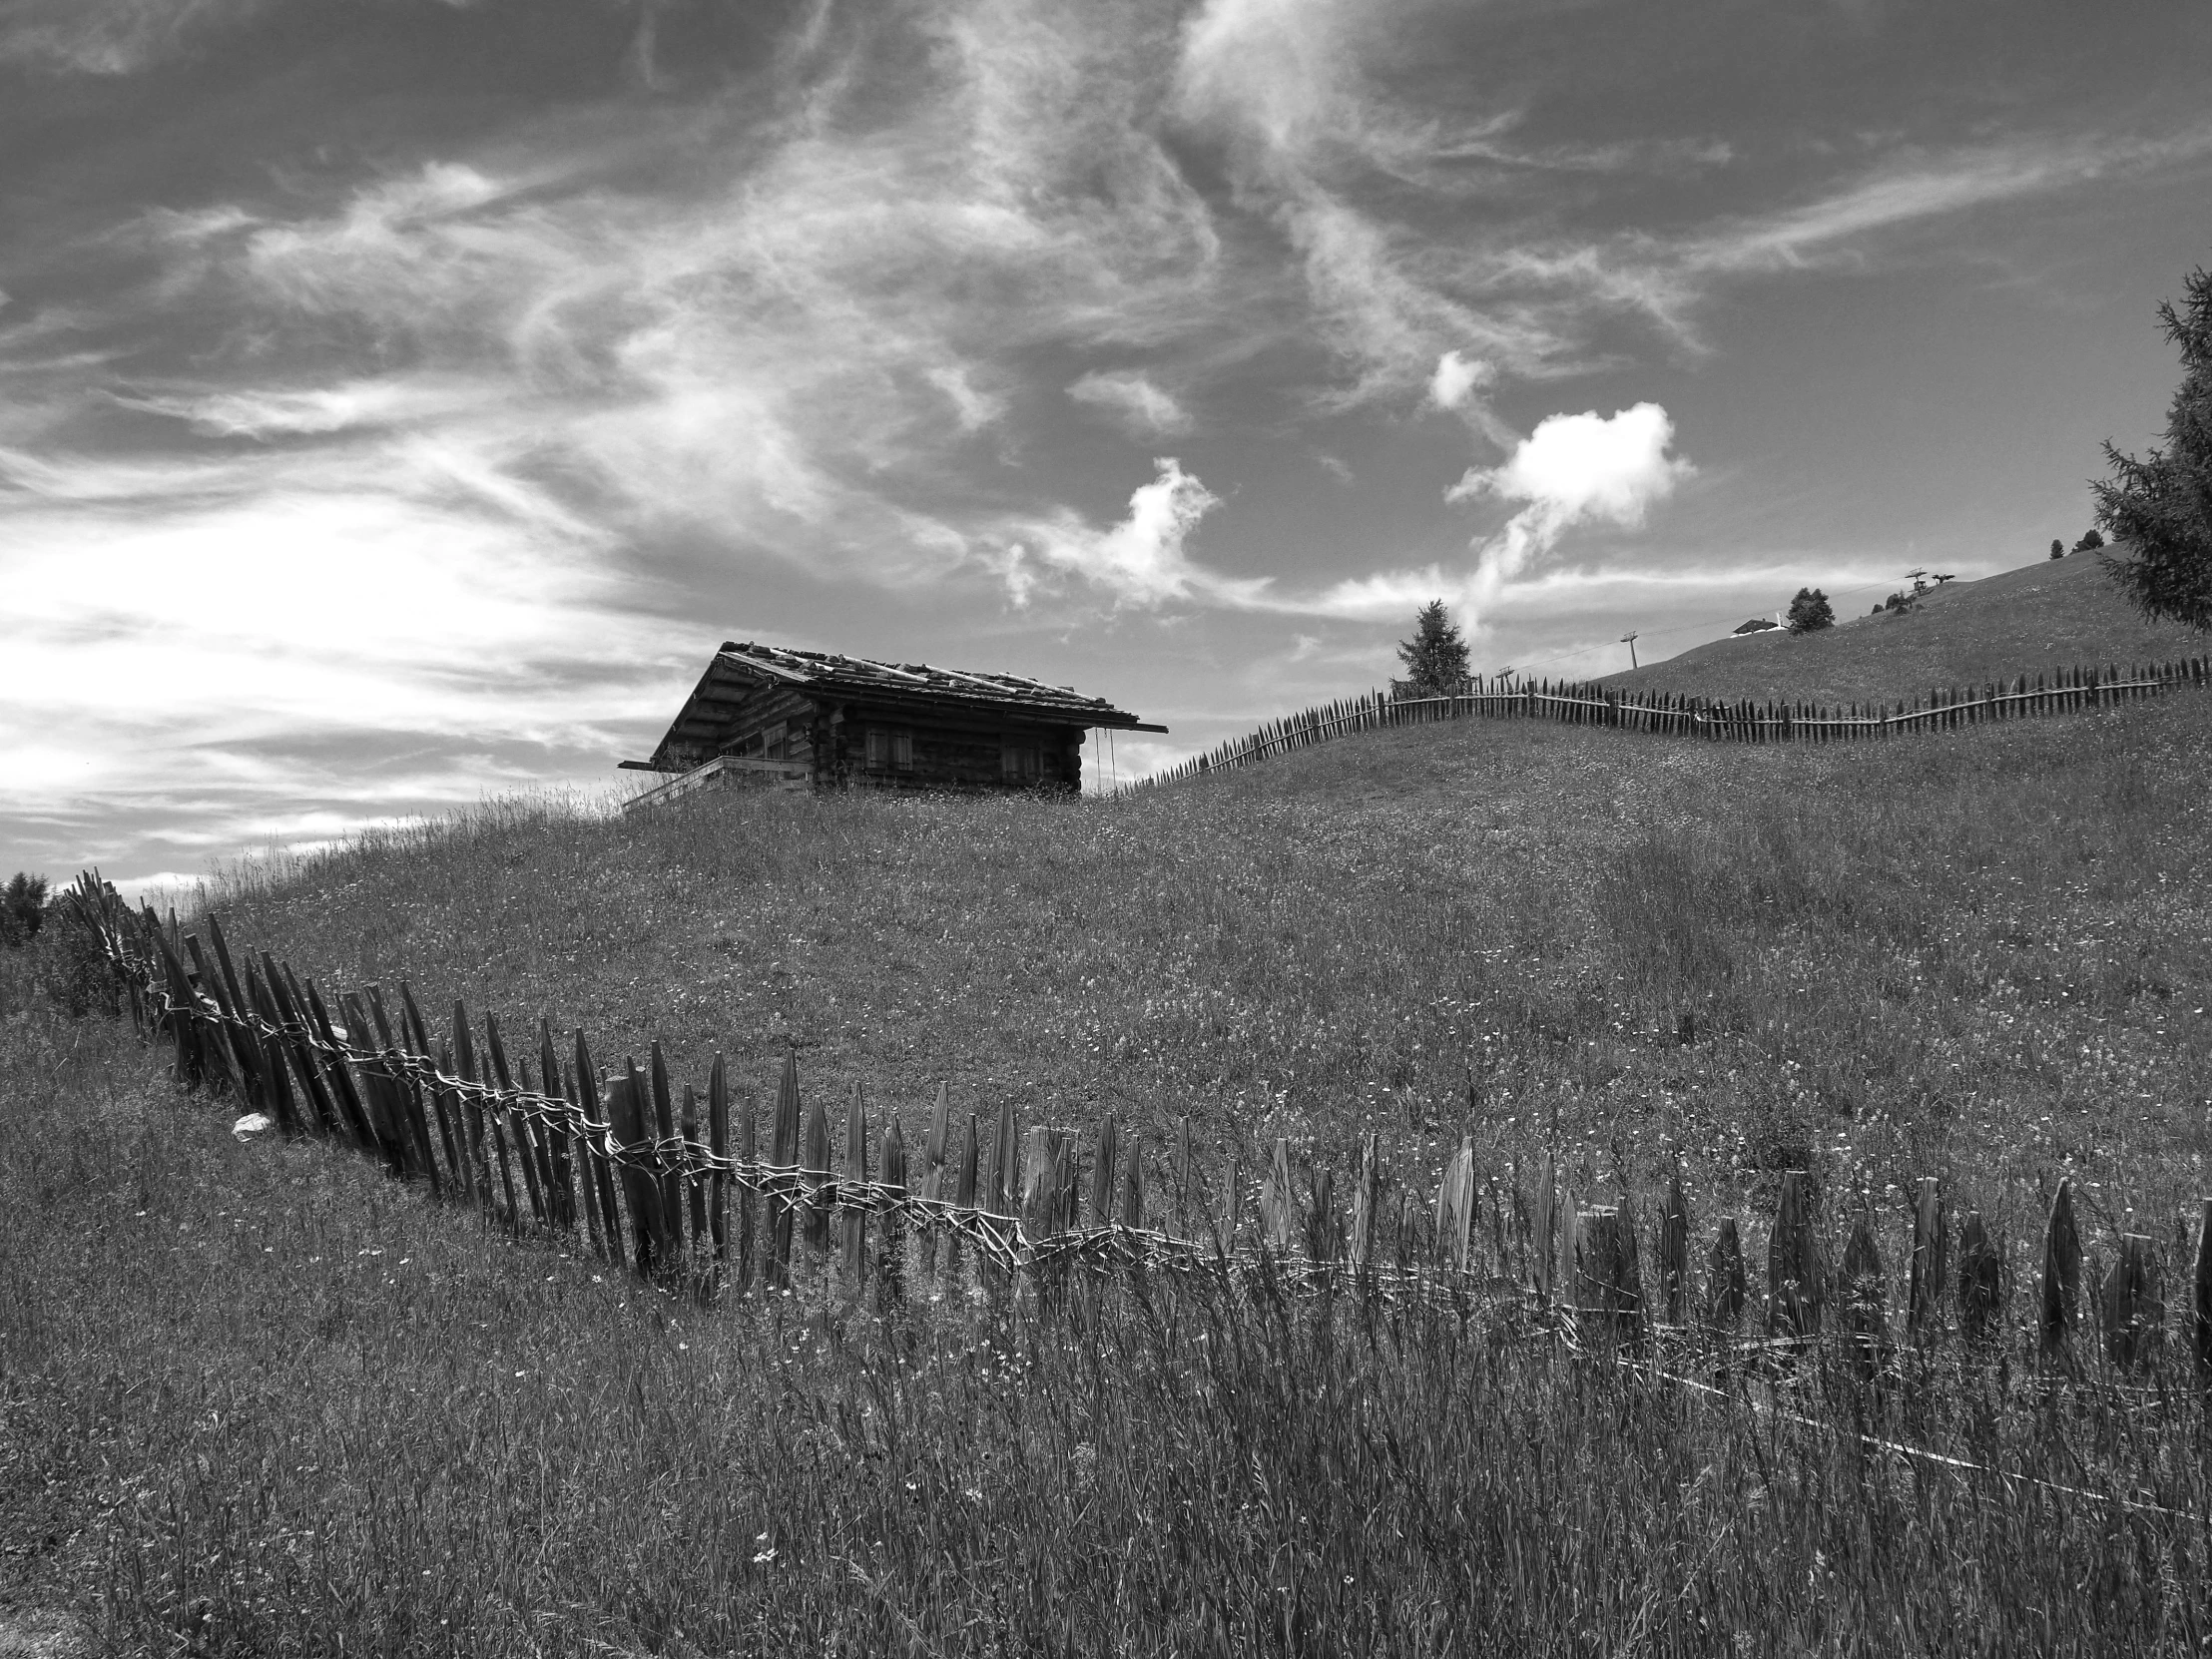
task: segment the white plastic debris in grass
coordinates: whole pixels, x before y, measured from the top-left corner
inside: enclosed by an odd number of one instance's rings
[[[242,1116],[235,1121],[232,1132],[235,1138],[242,1142],[248,1142],[258,1138],[274,1127],[274,1119],[267,1114],[257,1112]]]

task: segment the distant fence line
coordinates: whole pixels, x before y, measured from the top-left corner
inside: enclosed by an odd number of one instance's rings
[[[2148,698],[2179,687],[2212,685],[2212,658],[2196,657],[2122,669],[2112,665],[2071,668],[2010,682],[1938,689],[1910,703],[1854,703],[1835,708],[1790,701],[1712,700],[1662,692],[1625,692],[1596,682],[1570,683],[1474,677],[1461,695],[1392,700],[1380,692],[1309,708],[1131,786],[1143,789],[1228,770],[1361,731],[1467,718],[1538,719],[1729,743],[1872,741],[1998,721],[2043,717]]]
[[[1484,1299],[1563,1333],[1735,1358],[1799,1350],[1825,1333],[1843,1341],[1869,1379],[1898,1357],[1876,1213],[1858,1206],[1835,1266],[1809,1175],[1784,1171],[1766,1243],[1765,1338],[1741,1335],[1756,1310],[1739,1221],[1723,1216],[1700,1252],[1679,1175],[1650,1206],[1648,1285],[1635,1205],[1578,1202],[1547,1157],[1530,1193],[1519,1174],[1478,1182],[1469,1140],[1449,1156],[1432,1204],[1385,1175],[1375,1133],[1365,1138],[1344,1217],[1334,1174],[1273,1141],[1248,1246],[1241,1167],[1233,1161],[1219,1206],[1193,1156],[1186,1116],[1165,1159],[1171,1195],[1148,1192],[1141,1153],[1108,1114],[1090,1137],[1039,1125],[1022,1138],[1009,1103],[986,1133],[972,1114],[956,1142],[946,1087],[939,1086],[916,1183],[895,1116],[871,1147],[859,1088],[846,1101],[840,1159],[820,1097],[803,1119],[796,1061],[783,1064],[764,1158],[750,1101],[734,1115],[726,1062],[717,1054],[704,1090],[674,1088],[658,1041],[646,1064],[602,1075],[580,1030],[569,1058],[541,1019],[535,1076],[527,1054],[511,1061],[493,1016],[477,1031],[459,1001],[438,1048],[404,982],[394,1011],[374,984],[326,999],[267,953],[235,959],[216,917],[205,917],[207,944],[144,905],[135,912],[89,871],[68,896],[97,933],[143,1037],[171,1044],[181,1084],[227,1090],[285,1134],[353,1145],[440,1199],[471,1204],[507,1228],[587,1237],[591,1251],[697,1297],[793,1288],[795,1236],[823,1275],[887,1310],[903,1302],[909,1268],[960,1281],[964,1249],[987,1292],[1027,1286],[1038,1307],[1056,1306],[1072,1282],[1262,1272],[1295,1289],[1468,1305]],[[2044,1370],[2070,1380],[2097,1366],[2132,1380],[2184,1372],[2212,1389],[2212,1197],[2201,1202],[2193,1257],[2168,1272],[2155,1234],[2126,1220],[2086,1265],[2070,1180],[2061,1180],[2045,1220],[2027,1334]],[[1955,1336],[1967,1352],[1995,1354],[2006,1336],[2015,1290],[2003,1247],[1971,1208],[1954,1229],[1939,1179],[1918,1182],[1905,1257],[1904,1347],[1924,1352]],[[2164,1297],[2170,1284],[2186,1298],[2170,1330]]]

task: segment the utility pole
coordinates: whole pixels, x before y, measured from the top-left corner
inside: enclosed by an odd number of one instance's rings
[[[1632,670],[1638,667],[1637,656],[1634,643],[1639,636],[1637,632],[1631,631],[1622,637],[1622,642],[1628,645],[1631,652]]]

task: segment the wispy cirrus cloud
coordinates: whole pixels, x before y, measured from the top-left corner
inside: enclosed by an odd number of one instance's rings
[[[55,70],[104,75],[127,75],[177,53],[204,35],[248,23],[278,5],[282,0],[11,0],[0,12],[0,61],[15,60]]]
[[[1067,395],[1076,402],[1099,407],[1114,415],[1134,436],[1173,435],[1188,432],[1194,423],[1190,411],[1172,394],[1141,372],[1125,370],[1105,372],[1091,371],[1067,386]]]
[[[1736,220],[1712,232],[1689,237],[1672,253],[1672,263],[1686,273],[1735,275],[1794,270],[1821,259],[1863,256],[1872,237],[1985,207],[2082,187],[2126,173],[2196,163],[2212,157],[2212,122],[2153,139],[2122,133],[2089,131],[2056,141],[2039,135],[2002,143],[1968,144],[1933,154],[1916,150],[1888,158],[1863,175],[1798,206]]]

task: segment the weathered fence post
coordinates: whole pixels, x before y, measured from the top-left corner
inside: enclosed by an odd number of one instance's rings
[[[1473,1157],[1470,1137],[1465,1137],[1447,1160],[1439,1184],[1434,1212],[1436,1247],[1441,1259],[1463,1274],[1469,1265],[1474,1208]]]
[[[1342,1230],[1335,1206],[1334,1171],[1324,1167],[1310,1171],[1310,1202],[1306,1219],[1306,1247],[1308,1258],[1318,1266],[1334,1266],[1342,1258]]]
[[[1842,1263],[1845,1323],[1856,1353],[1859,1374],[1863,1381],[1875,1376],[1887,1361],[1888,1338],[1884,1271],[1874,1236],[1871,1215],[1863,1206],[1856,1215]]]
[[[616,1205],[612,1180],[606,1165],[606,1129],[597,1078],[584,1032],[579,1027],[574,1033],[574,1062],[571,1076],[577,1107],[585,1125],[578,1138],[585,1162],[580,1178],[585,1192],[588,1224],[594,1251],[617,1263],[622,1255],[620,1212]]]
[[[818,1273],[823,1270],[830,1245],[830,1206],[820,1201],[821,1189],[834,1183],[826,1106],[819,1091],[807,1113],[801,1148],[803,1190],[806,1196],[801,1238]]]
[[[985,1228],[995,1248],[977,1261],[979,1278],[994,1298],[1002,1297],[1013,1287],[1012,1264],[1018,1257],[1018,1223],[1016,1207],[1020,1199],[1020,1151],[1017,1139],[1018,1124],[1011,1100],[1002,1101],[992,1139],[992,1152],[987,1193],[982,1208],[990,1219]]]
[[[1533,1236],[1533,1284],[1539,1301],[1548,1307],[1553,1298],[1554,1235],[1556,1231],[1556,1178],[1553,1156],[1547,1152],[1534,1200]]]
[[[670,1080],[661,1041],[655,1037],[650,1044],[651,1115],[646,1128],[652,1139],[651,1161],[659,1182],[656,1194],[660,1260],[665,1272],[675,1276],[682,1272],[685,1252],[685,1209],[681,1168],[683,1162]]]
[[[878,1161],[878,1181],[890,1206],[878,1221],[876,1278],[878,1308],[886,1314],[895,1314],[904,1307],[905,1250],[908,1229],[902,1205],[907,1190],[906,1155],[900,1124],[894,1112],[883,1131]]]
[[[1369,1281],[1373,1264],[1373,1245],[1377,1198],[1379,1135],[1372,1131],[1362,1139],[1360,1172],[1355,1193],[1352,1235],[1352,1259],[1355,1272],[1363,1284]]]
[[[1268,1173],[1259,1197],[1259,1206],[1263,1244],[1278,1259],[1289,1255],[1296,1226],[1296,1202],[1291,1182],[1289,1146],[1287,1138],[1278,1137],[1275,1142]]]
[[[1087,1219],[1089,1229],[1109,1230],[1113,1224],[1119,1152],[1117,1123],[1113,1112],[1107,1111],[1100,1125],[1090,1171],[1090,1196]],[[1102,1261],[1093,1265],[1085,1279],[1085,1318],[1095,1323],[1103,1304],[1106,1280],[1110,1275],[1111,1267]]]
[[[700,1135],[699,1104],[695,1085],[685,1083],[679,1123],[681,1165],[676,1177],[683,1194],[687,1220],[681,1257],[695,1295],[702,1301],[710,1299],[717,1268],[717,1239],[710,1233],[707,1201],[706,1152]]]
[[[737,1254],[736,1283],[740,1295],[749,1293],[755,1281],[758,1266],[757,1201],[759,1191],[757,1105],[753,1092],[749,1088],[744,1095],[737,1147],[738,1160],[744,1172],[736,1178],[734,1196],[737,1212]]]
[[[798,1170],[801,1139],[801,1094],[795,1053],[788,1050],[780,1078],[771,1136],[771,1178],[776,1184],[768,1203],[769,1238],[763,1281],[766,1291],[787,1293],[792,1289],[791,1264],[803,1182]]]
[[[549,1122],[545,1128],[552,1179],[553,1207],[557,1224],[574,1233],[577,1217],[574,1162],[576,1136],[571,1121],[564,1116],[557,1122]],[[573,1103],[573,1096],[563,1077],[563,1070],[549,1019],[541,1017],[540,1052],[541,1092],[551,1099]]]
[[[1811,1337],[1820,1331],[1826,1289],[1815,1224],[1810,1178],[1805,1171],[1784,1171],[1779,1202],[1769,1246],[1769,1332],[1799,1338]]]
[[[1969,1210],[1961,1223],[1959,1238],[1958,1309],[1961,1336],[1970,1346],[1984,1347],[1997,1337],[2003,1296],[2002,1255],[1990,1242],[1978,1211]]]
[[[1947,1277],[1947,1222],[1938,1177],[1929,1176],[1919,1180],[1914,1217],[1914,1231],[1908,1293],[1908,1335],[1914,1345],[1926,1347],[1940,1337],[1943,1288]]]
[[[492,1081],[500,1096],[496,1117],[505,1123],[515,1142],[516,1161],[521,1165],[527,1197],[531,1205],[534,1223],[542,1227],[548,1222],[534,1138],[529,1134],[528,1120],[521,1115],[514,1098],[515,1088],[495,1014],[487,1009],[485,1016],[487,1057]]]
[[[1614,1340],[1633,1341],[1641,1334],[1642,1302],[1635,1231],[1625,1211],[1613,1206],[1595,1206],[1577,1211],[1573,1259],[1574,1287],[1572,1302],[1578,1325],[1586,1335],[1595,1328]]]
[[[635,1271],[642,1277],[651,1278],[660,1263],[658,1248],[660,1233],[658,1180],[649,1162],[646,1089],[633,1058],[627,1062],[624,1075],[608,1080],[606,1097],[608,1114],[633,1234]]]
[[[1189,1208],[1191,1169],[1190,1119],[1185,1115],[1178,1118],[1174,1169],[1176,1193],[1176,1228],[1178,1237],[1190,1238],[1188,1213]]]
[[[1064,1180],[1062,1164],[1065,1137],[1061,1131],[1039,1124],[1032,1126],[1023,1167],[1023,1185],[1018,1195],[1020,1223],[1030,1245],[1029,1269],[1040,1311],[1056,1312],[1061,1304],[1062,1279],[1051,1245],[1062,1229]]]
[[[2078,1232],[2073,1213],[2070,1178],[2061,1178],[2046,1221],[2038,1309],[2038,1328],[2042,1355],[2048,1360],[2066,1356],[2073,1327],[2077,1323],[2081,1256]]]
[[[921,1196],[927,1204],[941,1203],[945,1197],[945,1165],[949,1154],[950,1114],[948,1083],[941,1079],[925,1138]],[[932,1277],[937,1271],[939,1236],[943,1230],[940,1219],[934,1211],[925,1211],[921,1237],[921,1269]]]
[[[713,1267],[709,1282],[710,1293],[719,1297],[726,1276],[729,1253],[728,1224],[729,1181],[726,1167],[730,1160],[730,1105],[725,1056],[718,1050],[711,1065],[708,1088],[708,1125],[709,1147],[713,1168],[709,1181],[708,1221]]]
[[[2106,1351],[2111,1363],[2122,1372],[2133,1373],[2147,1363],[2163,1335],[2164,1307],[2158,1293],[2156,1266],[2150,1238],[2124,1230],[2117,1242],[2117,1255],[2099,1290]]]
[[[2194,1267],[2191,1300],[2193,1349],[2199,1385],[2212,1389],[2212,1197],[2201,1200],[2199,1231]]]
[[[1684,1325],[1687,1317],[1690,1220],[1678,1165],[1672,1172],[1659,1219],[1655,1267],[1659,1279],[1660,1303],[1664,1319],[1671,1325]]]
[[[867,1217],[863,1195],[867,1182],[866,1128],[862,1086],[855,1081],[848,1098],[842,1162],[839,1174],[839,1232],[841,1236],[843,1293],[848,1300],[857,1301],[862,1294],[867,1268]]]
[[[1748,1299],[1747,1275],[1737,1220],[1733,1217],[1722,1217],[1718,1224],[1715,1239],[1708,1258],[1706,1293],[1703,1309],[1703,1323],[1714,1332],[1733,1331],[1740,1324]]]
[[[954,1209],[967,1225],[972,1225],[976,1209],[979,1167],[979,1136],[976,1116],[971,1112],[967,1116],[954,1187]],[[957,1290],[962,1254],[962,1233],[956,1228],[947,1234],[943,1271]]]

